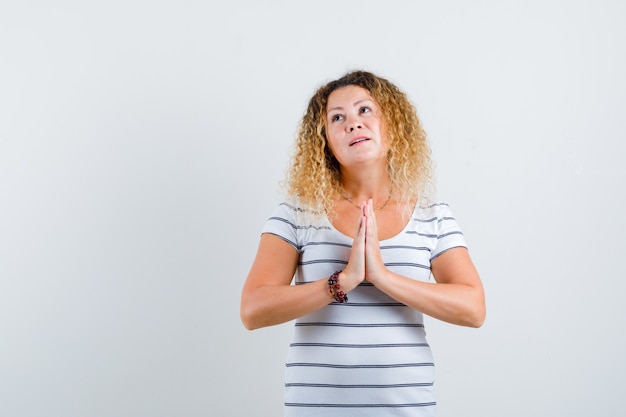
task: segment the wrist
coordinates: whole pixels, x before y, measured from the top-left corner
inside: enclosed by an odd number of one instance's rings
[[[343,275],[343,271],[340,270],[333,273],[328,279],[328,289],[332,297],[336,302],[340,303],[344,303],[348,301],[347,294],[342,290],[340,282],[340,276]]]
[[[367,275],[367,281],[376,286],[378,284],[385,281],[389,272],[388,268],[383,268],[383,269],[379,271],[375,274],[371,274],[371,273]]]

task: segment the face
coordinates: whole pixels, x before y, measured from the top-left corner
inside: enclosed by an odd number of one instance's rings
[[[331,93],[328,98],[326,120],[326,134],[329,146],[335,157],[344,168],[370,162],[376,162],[386,164],[386,157],[388,148],[386,139],[383,133],[382,124],[382,114],[377,104],[366,89],[356,86],[348,86],[339,88]]]

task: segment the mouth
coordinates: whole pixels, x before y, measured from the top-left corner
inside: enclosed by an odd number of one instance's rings
[[[370,140],[370,138],[362,136],[361,137],[357,137],[352,140],[349,144],[349,146],[352,146],[362,142]]]

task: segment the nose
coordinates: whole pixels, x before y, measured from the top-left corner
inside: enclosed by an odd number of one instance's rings
[[[346,126],[349,132],[353,132],[356,129],[361,129],[362,127],[362,123],[357,118],[353,118],[347,126]]]

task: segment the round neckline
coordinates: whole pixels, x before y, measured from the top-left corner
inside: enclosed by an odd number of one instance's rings
[[[379,243],[387,242],[396,239],[405,233],[409,226],[413,218],[418,207],[418,203],[416,202],[406,222],[402,228],[399,232],[386,239],[382,240],[379,239]],[[352,237],[342,232],[336,228],[326,213],[325,212],[324,216],[331,229],[343,237],[350,240],[350,241],[354,241],[354,237]]]

